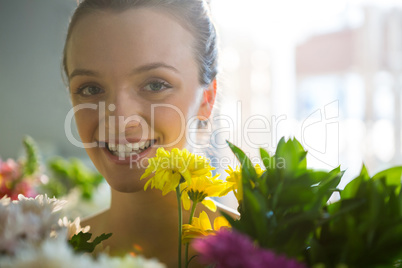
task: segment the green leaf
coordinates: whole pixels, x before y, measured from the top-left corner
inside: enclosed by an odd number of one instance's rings
[[[28,136],[26,136],[23,140],[23,144],[25,149],[26,157],[24,165],[24,176],[28,176],[32,175],[38,171],[40,164],[40,159],[38,147],[32,137]]]
[[[102,242],[103,241],[109,238],[112,234],[110,233],[106,234],[104,233],[99,236],[95,238],[93,242],[89,242],[90,239],[92,235],[91,233],[86,233],[80,232],[72,237],[69,241],[69,243],[73,248],[76,252],[83,252],[92,253],[96,246]]]
[[[274,158],[270,156],[268,152],[265,149],[261,148],[260,149],[260,153],[261,159],[266,169],[266,170],[271,169],[273,168],[274,162]]]
[[[228,141],[227,140],[228,145],[239,161],[242,167],[242,170],[245,172],[246,178],[253,179],[255,179],[257,176],[254,166],[251,161],[243,151],[239,148]]]
[[[329,199],[333,193],[333,192],[338,190],[337,187],[339,184],[344,173],[344,171],[341,171],[339,166],[329,172],[321,181],[318,185],[316,193],[318,197],[321,200],[322,204],[320,205],[325,205],[325,204]]]
[[[60,197],[68,194],[70,190],[77,188],[81,190],[82,198],[88,200],[92,198],[94,191],[103,180],[103,177],[99,173],[88,168],[81,160],[74,158],[69,160],[59,157],[54,157],[48,161],[48,168],[51,173],[49,177],[49,182],[41,187],[41,191],[51,196]]]
[[[267,235],[267,229],[266,227],[267,223],[267,219],[264,212],[266,211],[265,203],[263,197],[255,191],[253,192],[248,189],[244,193],[244,198],[243,203],[247,212],[247,214],[251,215],[251,218],[253,222],[253,226],[255,229],[256,234],[256,238],[264,240]]]
[[[299,177],[300,180],[306,180],[306,187],[309,186],[317,186],[328,176],[328,172],[327,171],[323,171],[307,170],[307,172]]]
[[[349,199],[341,200],[337,202],[330,204],[326,207],[331,216],[326,220],[332,220],[347,213],[353,213],[353,211],[359,211],[359,209],[367,202],[363,199],[359,198],[352,198],[354,199]]]
[[[314,198],[314,194],[311,189],[305,187],[305,185],[297,183],[293,183],[282,187],[287,191],[282,194],[278,195],[278,204],[276,205],[285,206],[302,206],[311,202]]]
[[[396,166],[398,167],[393,167],[386,170],[380,172],[374,175],[372,179],[375,180],[382,178],[386,178],[386,184],[389,185],[395,185],[400,186],[401,182],[402,174],[402,166]]]
[[[361,172],[359,176],[349,182],[344,188],[341,192],[341,198],[344,199],[351,198],[355,197],[359,189],[363,182],[368,180],[369,178],[369,176],[366,168],[364,164],[363,164]]]
[[[301,145],[296,139],[292,140],[288,140],[287,143],[284,138],[280,138],[282,139],[279,141],[275,155],[275,163],[280,163],[280,162],[284,163],[282,168],[277,164],[276,167],[285,171],[285,175],[289,176],[300,175],[300,173],[306,170],[306,166],[307,164],[305,156],[306,156],[306,152]]]
[[[261,176],[260,174],[260,176],[256,182],[256,186],[264,196],[268,196],[269,192],[269,187],[268,189],[267,181],[270,179],[269,174],[266,170]]]
[[[365,165],[363,163],[362,168],[360,175],[366,182],[369,178],[370,180],[370,178],[369,174]]]

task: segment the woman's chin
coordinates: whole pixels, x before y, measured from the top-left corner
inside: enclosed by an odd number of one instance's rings
[[[113,171],[109,172],[101,172],[105,179],[112,189],[118,192],[127,193],[131,193],[140,191],[144,191],[144,187],[146,183],[146,180],[140,180],[141,175],[143,174],[144,170],[131,170],[128,172],[121,172],[125,170],[120,170],[120,172]]]
[[[144,188],[145,182],[140,182],[126,181],[128,182],[120,181],[108,181],[108,183],[113,190],[122,193],[133,193],[137,192],[144,191]]]

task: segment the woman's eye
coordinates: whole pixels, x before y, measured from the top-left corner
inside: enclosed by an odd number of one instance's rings
[[[77,91],[76,94],[79,94],[83,96],[91,96],[96,95],[104,92],[103,91],[101,88],[100,88],[96,86],[82,86],[84,87],[80,87]]]
[[[155,81],[148,83],[144,88],[145,90],[154,92],[158,92],[172,87],[171,85],[163,81]]]

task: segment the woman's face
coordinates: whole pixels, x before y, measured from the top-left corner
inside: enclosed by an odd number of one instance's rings
[[[76,109],[75,116],[79,134],[83,143],[88,144],[87,153],[97,168],[115,190],[126,192],[141,190],[144,183],[139,183],[139,179],[147,165],[147,159],[154,156],[158,146],[183,148],[186,143],[185,127],[189,119],[199,114],[203,89],[199,83],[198,69],[193,48],[194,39],[191,33],[167,13],[151,8],[129,9],[121,13],[97,12],[86,15],[77,22],[67,45],[67,65],[72,103]]]

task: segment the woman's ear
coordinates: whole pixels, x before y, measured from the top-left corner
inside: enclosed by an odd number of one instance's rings
[[[202,121],[207,120],[211,114],[215,102],[216,96],[217,86],[217,82],[215,78],[209,85],[206,89],[205,87],[203,94],[203,98],[198,112],[198,119]]]

